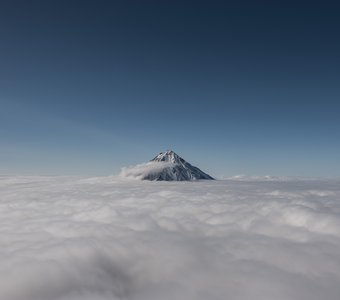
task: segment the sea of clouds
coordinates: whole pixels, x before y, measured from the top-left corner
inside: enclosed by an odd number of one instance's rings
[[[1,176],[0,181],[0,300],[107,300],[118,299],[141,300],[255,300],[338,300],[340,293],[340,180],[268,180],[240,178],[216,181],[178,182],[154,182],[130,180],[117,177],[84,178],[64,177],[19,177]]]

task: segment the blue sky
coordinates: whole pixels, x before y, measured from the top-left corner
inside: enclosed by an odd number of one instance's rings
[[[122,166],[131,165],[151,159],[159,152],[171,148],[184,158],[215,176],[229,176],[237,174],[262,175],[321,176],[340,176],[340,42],[338,37],[340,29],[340,5],[333,1],[246,1],[240,2],[220,1],[62,1],[13,1],[0,4],[0,174],[66,174],[95,175],[116,174]]]

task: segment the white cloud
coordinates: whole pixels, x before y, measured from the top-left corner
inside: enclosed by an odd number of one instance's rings
[[[336,180],[316,181],[273,179],[266,181],[244,179],[216,181],[184,182],[161,182],[133,181],[115,177],[82,178],[62,177],[13,177],[1,176],[0,181],[0,300],[102,300],[111,299],[148,300],[192,299],[199,300],[213,299],[246,300],[250,299],[301,300],[338,300],[340,292],[340,185]]]
[[[156,161],[158,162],[150,162],[144,163],[129,167],[125,167],[121,169],[120,176],[123,177],[137,179],[142,179],[159,173],[166,168],[174,166],[175,165],[171,162],[160,162]]]

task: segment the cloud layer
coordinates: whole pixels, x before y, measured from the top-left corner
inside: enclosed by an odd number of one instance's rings
[[[142,300],[162,299],[229,300],[267,299],[284,300],[338,300],[340,292],[340,182],[335,180],[322,181],[284,180],[234,180],[191,182],[156,182],[134,181],[113,177],[91,178],[43,177],[0,177],[0,299],[13,300],[93,300],[121,299]]]

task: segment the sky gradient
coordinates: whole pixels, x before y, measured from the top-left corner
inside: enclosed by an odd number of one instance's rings
[[[91,1],[14,1],[1,1],[0,9],[0,174],[56,174],[101,175],[118,173],[121,167],[147,161],[163,150],[172,149],[190,162],[213,176],[220,177],[238,174],[259,175],[324,176],[340,176],[340,4],[335,1]]]

